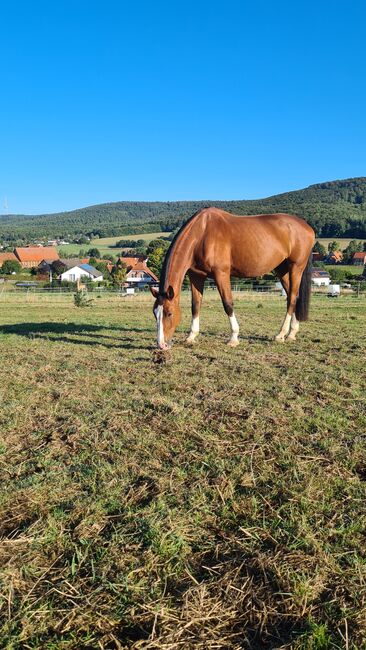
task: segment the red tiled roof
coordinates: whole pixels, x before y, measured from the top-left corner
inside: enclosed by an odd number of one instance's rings
[[[143,262],[138,262],[133,268],[134,272],[136,269],[136,271],[141,270],[145,272],[157,282],[158,280],[157,276],[148,268],[145,261],[141,261]]]
[[[138,257],[120,257],[118,258],[118,262],[122,262],[126,265],[128,269],[130,268],[134,268],[137,263],[142,262],[145,258],[140,256]]]
[[[18,263],[18,260],[16,256],[13,252],[0,252],[0,268],[4,262],[7,261],[17,261]]]
[[[49,247],[41,247],[33,247],[15,248],[14,252],[16,256],[20,262],[40,262],[44,260],[55,261],[59,259],[59,256],[56,248],[51,246]]]
[[[341,251],[334,251],[328,255],[330,259],[336,259],[334,260],[340,261],[343,259],[343,255]]]
[[[353,255],[353,259],[362,259],[366,258],[366,252],[355,252]]]

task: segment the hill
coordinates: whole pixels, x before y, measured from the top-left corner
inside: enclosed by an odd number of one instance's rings
[[[294,213],[305,218],[315,229],[319,237],[366,237],[366,176],[317,184],[304,189],[285,193],[258,200],[153,202],[120,202],[101,204],[67,212],[39,215],[5,215],[0,218],[0,238],[5,240],[30,239],[40,237],[74,237],[82,234],[90,236],[107,237],[133,233],[171,230],[177,227],[195,211],[209,205],[213,205],[237,214],[246,214],[280,212]]]

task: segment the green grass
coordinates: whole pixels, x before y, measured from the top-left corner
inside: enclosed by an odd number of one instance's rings
[[[365,242],[366,240],[361,238],[342,238],[335,237],[331,238],[317,238],[318,241],[325,246],[326,250],[328,250],[328,244],[336,240],[339,244],[340,250],[344,250],[347,247],[351,240],[361,241]]]
[[[183,323],[171,352],[161,364],[153,349],[155,326],[148,296],[95,298],[92,309],[76,309],[72,296],[6,295],[1,296],[0,334],[2,377],[0,388],[1,544],[1,646],[9,650],[154,649],[337,649],[360,650],[365,647],[366,627],[365,485],[366,477],[365,344],[366,298],[314,296],[310,321],[302,325],[297,343],[279,345],[271,340],[283,319],[284,303],[280,297],[248,295],[236,299],[236,313],[241,325],[241,346],[234,350],[225,346],[229,325],[214,291],[205,297],[201,338],[193,348],[184,347],[184,332],[189,322],[188,295],[183,298]]]
[[[122,250],[115,247],[115,244],[122,239],[135,241],[140,239],[146,241],[147,243],[158,237],[165,237],[169,236],[170,232],[156,232],[154,233],[142,233],[134,235],[121,235],[117,237],[101,238],[93,239],[87,244],[79,245],[81,244],[70,244],[59,246],[58,249],[60,256],[73,254],[78,255],[80,250],[88,250],[91,248],[96,247],[100,251],[101,255],[109,254],[116,257]]]
[[[358,276],[362,275],[364,267],[363,266],[351,265],[325,265],[325,268],[328,272],[332,269],[339,269],[353,274],[354,275]]]

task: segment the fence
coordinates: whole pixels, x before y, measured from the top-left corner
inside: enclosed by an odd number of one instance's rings
[[[37,303],[52,302],[68,304],[72,304],[75,290],[67,287],[46,287],[16,288],[12,285],[2,284],[0,288],[0,302],[13,303]],[[281,300],[285,298],[284,292],[273,283],[264,285],[246,284],[238,284],[232,281],[232,288],[235,300],[242,299],[254,300],[271,298]],[[98,301],[102,299],[108,302],[132,301],[137,302],[152,302],[152,297],[149,290],[139,290],[134,294],[128,294],[124,291],[102,287],[95,287],[88,295]],[[366,293],[361,291],[358,286],[353,289],[342,290],[342,297],[366,298]],[[205,288],[205,299],[218,299],[218,293],[214,284],[210,283]],[[320,296],[327,297],[328,291],[327,287],[312,287],[312,293]],[[190,298],[190,287],[182,287],[182,297],[184,301]]]

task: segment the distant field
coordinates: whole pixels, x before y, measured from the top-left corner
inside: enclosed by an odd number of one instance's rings
[[[362,275],[363,271],[363,267],[362,266],[350,265],[325,265],[326,269],[327,270],[334,269],[338,269],[346,271],[351,273],[355,275]]]
[[[154,350],[155,329],[151,296],[95,298],[91,309],[74,308],[71,295],[0,296],[0,329],[2,381],[0,385],[0,460],[3,479],[0,506],[0,646],[9,650],[259,650],[281,648],[291,650],[360,650],[365,647],[366,627],[365,500],[366,496],[365,401],[366,388],[365,359],[366,298],[312,296],[311,320],[301,326],[298,342],[280,345],[272,340],[284,317],[284,298],[268,296],[235,296],[235,309],[241,328],[241,345],[234,350],[227,347],[228,323],[215,290],[204,296],[201,337],[192,349],[183,345],[190,318],[189,295],[182,297],[183,323],[165,364]]]
[[[365,239],[353,238],[342,238],[335,237],[331,238],[318,238],[318,241],[325,246],[326,249],[328,249],[328,244],[334,241],[338,242],[340,246],[340,250],[344,250],[348,245],[351,240],[356,239],[357,241],[361,241],[365,242],[366,240]]]
[[[117,255],[121,249],[115,248],[115,243],[122,239],[128,239],[136,241],[140,239],[149,242],[156,238],[169,236],[170,232],[158,232],[153,233],[130,235],[122,235],[115,237],[95,239],[91,240],[88,244],[83,245],[75,244],[70,244],[58,247],[59,253],[62,257],[63,253],[68,255],[73,254],[78,255],[80,250],[87,250],[93,247],[95,247],[99,249],[102,255],[106,254]]]

